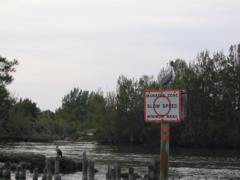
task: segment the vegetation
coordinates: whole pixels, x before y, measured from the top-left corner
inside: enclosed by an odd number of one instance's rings
[[[78,88],[74,88],[62,98],[62,106],[54,112],[48,111],[42,111],[37,107],[35,103],[28,99],[18,100],[10,95],[5,86],[12,82],[13,78],[10,73],[15,71],[14,67],[19,64],[17,60],[9,61],[4,58],[0,57],[0,137],[25,140],[44,140],[61,139],[68,137],[75,139],[90,137],[95,139],[102,143],[128,144],[145,143],[154,145],[159,143],[159,123],[145,123],[143,117],[143,95],[145,90],[155,90],[159,88],[159,81],[169,70],[163,67],[156,79],[152,76],[144,75],[140,79],[130,78],[120,75],[117,81],[117,87],[116,92],[108,92],[105,96],[101,90],[94,92],[85,91]],[[171,123],[171,145],[178,145],[196,147],[240,147],[240,45],[230,46],[229,55],[225,56],[222,52],[217,52],[210,56],[210,52],[206,50],[198,54],[195,60],[187,64],[183,59],[176,59],[174,64],[175,74],[175,78],[170,82],[170,86],[175,89],[186,89],[188,93],[188,110],[186,120],[179,123]],[[92,133],[94,136],[87,136]]]

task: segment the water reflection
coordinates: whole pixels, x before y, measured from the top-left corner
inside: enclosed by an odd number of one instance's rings
[[[113,167],[115,163],[121,164],[122,170],[126,170],[131,166],[135,168],[135,172],[137,172],[141,175],[147,174],[147,168],[149,164],[154,162],[154,159],[159,158],[160,147],[124,146],[114,146],[98,145],[90,143],[68,142],[58,141],[60,142],[46,143],[39,143],[25,142],[1,144],[0,149],[0,154],[5,154],[19,152],[31,152],[43,154],[47,157],[53,157],[57,155],[55,149],[57,144],[62,151],[63,155],[78,161],[81,161],[83,152],[87,151],[87,157],[95,162],[95,168],[100,171],[96,174],[96,180],[104,180],[108,165]],[[169,179],[235,179],[240,178],[240,154],[238,150],[197,149],[179,148],[170,148],[169,175]],[[80,179],[82,176],[81,172],[77,172],[70,174],[62,174],[62,180],[71,180]],[[32,179],[31,175],[28,171],[28,180]]]

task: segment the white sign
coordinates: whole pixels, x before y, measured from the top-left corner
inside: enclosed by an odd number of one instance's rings
[[[150,90],[144,92],[144,118],[146,122],[180,122],[181,120],[181,91],[179,90]]]

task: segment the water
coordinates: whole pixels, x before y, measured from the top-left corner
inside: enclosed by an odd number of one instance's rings
[[[159,158],[160,147],[126,146],[115,146],[97,145],[92,143],[72,142],[37,143],[27,142],[21,142],[19,143],[13,143],[1,144],[0,149],[0,154],[6,154],[18,152],[31,152],[43,154],[47,157],[55,157],[56,153],[55,148],[57,144],[63,152],[63,155],[73,159],[81,161],[83,152],[86,151],[88,159],[94,160],[95,167],[99,172],[95,174],[95,180],[105,180],[105,176],[109,164],[112,168],[115,163],[121,164],[122,170],[128,170],[129,167],[134,167],[136,172],[137,172],[143,177],[148,171],[148,165],[154,162],[154,159]],[[200,179],[227,179],[240,179],[240,152],[237,150],[195,149],[179,148],[170,148],[169,171],[169,179],[181,179],[185,180]],[[81,179],[82,174],[81,171],[69,174],[62,174],[62,180],[72,180]],[[32,179],[32,174],[27,170],[27,180]],[[12,175],[12,179],[14,179],[14,175]]]

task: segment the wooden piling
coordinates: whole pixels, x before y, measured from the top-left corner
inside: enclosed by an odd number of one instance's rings
[[[19,177],[21,179],[26,179],[26,162],[21,162],[20,164]]]
[[[54,164],[55,162],[55,164],[54,168],[55,166],[54,171],[54,180],[60,180],[61,179],[60,172],[60,158],[61,157],[57,156],[55,158]]]
[[[115,173],[114,169],[111,169],[110,172],[111,176],[111,180],[115,180]]]
[[[61,157],[57,156],[55,158],[55,172],[53,173],[58,174],[60,173],[60,158]]]
[[[11,166],[10,162],[6,162],[8,163],[5,163],[3,167],[3,171],[2,175],[4,175],[1,177],[8,179],[12,178],[11,177]]]
[[[61,178],[60,174],[55,174],[54,176],[54,180],[61,180]]]
[[[47,180],[47,167],[45,167],[43,171],[43,175],[42,180]]]
[[[115,163],[114,168],[115,174],[115,178],[116,180],[120,180],[121,178],[121,166],[119,164]]]
[[[88,165],[88,161],[86,156],[86,152],[84,150],[83,154],[82,165],[82,178],[83,180],[87,180],[87,171],[88,167],[87,169]]]
[[[155,174],[154,169],[154,165],[150,165],[148,166],[149,172],[148,171],[149,180],[155,180]]]
[[[20,167],[19,164],[16,168],[15,173],[15,178],[17,179],[19,176]]]
[[[38,180],[38,168],[34,168],[33,173],[33,180]]]
[[[135,180],[134,168],[132,167],[129,168],[128,180]]]
[[[111,168],[108,164],[108,170],[106,174],[106,180],[111,180],[111,175],[110,170],[111,172]]]
[[[46,164],[47,172],[46,180],[52,180],[53,175],[52,170],[53,168],[51,162],[48,160],[46,160]]]
[[[88,180],[94,180],[94,162],[90,160],[88,162]]]
[[[110,172],[107,172],[106,175],[106,180],[111,180],[111,176]]]

